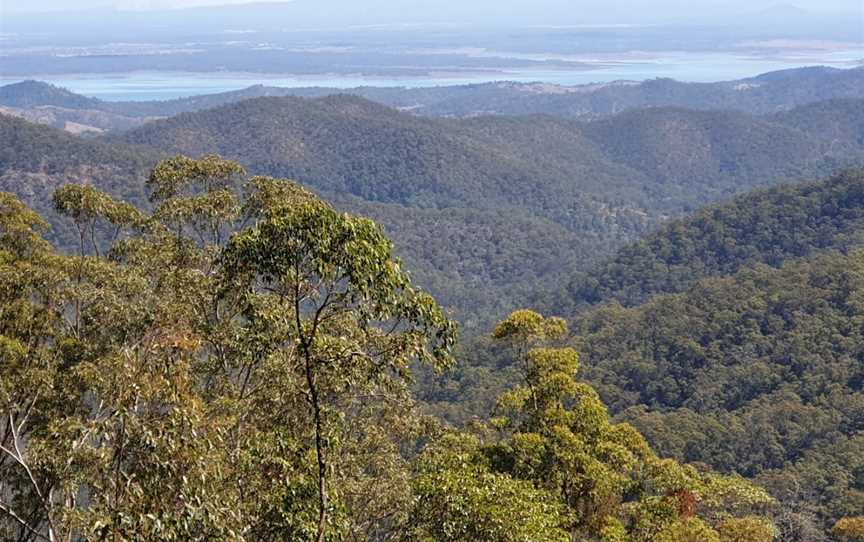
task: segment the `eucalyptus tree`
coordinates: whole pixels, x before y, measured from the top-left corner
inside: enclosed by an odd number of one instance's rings
[[[522,505],[523,512],[532,514],[533,521],[555,526],[551,540],[563,529],[571,540],[601,540],[611,542],[757,541],[771,542],[775,529],[763,515],[774,502],[765,492],[740,478],[721,476],[657,457],[633,426],[613,423],[592,386],[575,379],[581,362],[576,351],[567,346],[567,325],[560,318],[545,318],[534,311],[522,310],[513,313],[494,329],[493,338],[511,344],[522,369],[522,383],[503,394],[487,427],[480,431],[481,442],[451,460],[474,474],[473,479],[490,481],[501,475],[515,483],[527,483],[533,492],[533,505]],[[464,503],[452,489],[452,479],[419,476],[421,495],[445,494],[447,498],[421,500],[433,510],[423,511],[427,529],[435,533],[436,525],[446,526],[473,502]],[[475,499],[491,486],[476,487],[465,481],[464,488],[474,488]],[[544,540],[535,534],[523,536],[521,540]],[[485,515],[495,512],[494,505],[486,502]],[[510,540],[504,536],[487,540]],[[447,536],[438,536],[433,540],[446,540]]]
[[[0,537],[7,539],[22,538],[56,540],[58,531],[56,513],[46,504],[51,494],[50,482],[38,467],[39,458],[25,452],[36,417],[56,411],[57,401],[44,391],[52,387],[57,375],[58,360],[50,350],[51,339],[55,336],[58,320],[52,306],[57,290],[48,244],[40,237],[48,226],[37,214],[29,210],[11,194],[0,192],[0,368],[2,375],[0,382],[0,512],[6,519],[0,525]]]
[[[277,187],[263,186],[266,198],[257,225],[232,237],[223,255],[225,286],[234,303],[243,308],[244,320],[243,330],[256,334],[255,356],[287,356],[286,371],[298,377],[298,385],[311,409],[317,469],[318,525],[315,540],[324,541],[331,512],[331,458],[346,430],[361,422],[354,418],[377,414],[389,401],[407,399],[405,383],[414,360],[442,368],[449,364],[455,330],[431,297],[412,288],[406,274],[392,258],[392,245],[370,220],[344,215],[297,187]]]
[[[211,155],[199,160],[179,156],[156,165],[150,177],[152,212],[143,212],[86,186],[65,186],[55,195],[55,207],[75,222],[80,238],[78,255],[56,254],[39,236],[42,221],[10,196],[0,200],[0,317],[2,440],[0,507],[3,533],[22,540],[323,540],[395,538],[411,507],[406,441],[425,430],[407,392],[413,363],[448,366],[456,329],[429,296],[417,291],[392,255],[392,246],[372,222],[340,213],[291,181],[249,176],[239,165]]]

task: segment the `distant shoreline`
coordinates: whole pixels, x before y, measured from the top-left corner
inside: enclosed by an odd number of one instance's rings
[[[364,87],[397,88],[418,88],[456,86],[502,82],[535,83],[564,86],[578,86],[625,81],[639,82],[657,78],[669,78],[684,82],[707,83],[745,79],[773,71],[819,65],[842,69],[862,65],[863,51],[847,51],[835,60],[802,58],[799,63],[792,60],[728,54],[673,53],[639,61],[622,59],[618,62],[602,61],[582,69],[554,69],[546,68],[438,70],[415,76],[389,75],[369,75],[352,73],[287,74],[229,71],[140,70],[124,72],[1,75],[0,86],[26,80],[40,80],[68,89],[76,93],[109,101],[155,101],[234,91],[258,85],[288,88],[329,88],[348,89]]]

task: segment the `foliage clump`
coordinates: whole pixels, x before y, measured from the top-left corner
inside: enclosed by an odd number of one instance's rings
[[[770,509],[775,501],[762,490],[738,477],[722,477],[655,456],[639,433],[629,425],[613,423],[594,389],[575,378],[580,365],[577,352],[564,344],[568,328],[560,318],[546,318],[533,311],[519,309],[495,327],[493,338],[507,342],[515,351],[522,369],[522,383],[500,395],[493,419],[475,430],[478,436],[452,435],[446,449],[431,448],[425,452],[426,461],[435,464],[419,477],[422,513],[417,515],[427,533],[438,533],[436,540],[482,540],[547,540],[526,533],[523,538],[489,537],[453,530],[453,525],[465,525],[465,513],[481,517],[496,510],[482,504],[482,495],[508,489],[495,485],[503,480],[517,480],[533,490],[523,490],[523,498],[533,500],[522,505],[512,498],[507,504],[529,515],[520,525],[534,525],[542,518],[556,527],[546,527],[550,539],[644,542],[694,540],[734,541],[740,533],[751,537],[743,540],[761,541],[771,522],[758,515]],[[475,500],[443,498],[453,486],[475,496]],[[457,465],[464,476],[454,478],[452,472],[441,465]],[[452,531],[436,530],[448,525]]]

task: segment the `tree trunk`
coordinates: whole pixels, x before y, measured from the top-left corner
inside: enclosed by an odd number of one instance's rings
[[[318,468],[318,489],[319,521],[316,540],[318,542],[323,542],[325,537],[327,518],[328,495],[326,482],[327,474],[327,468],[325,456],[323,433],[323,426],[321,416],[321,407],[318,393],[311,367],[311,362],[307,350],[306,357],[306,376],[307,382],[310,392],[310,397],[312,405],[315,427],[315,437],[316,453]]]

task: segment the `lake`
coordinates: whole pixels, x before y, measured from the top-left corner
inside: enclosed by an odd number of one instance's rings
[[[360,86],[403,87],[421,87],[480,83],[493,81],[542,82],[565,85],[574,85],[622,80],[641,80],[663,77],[692,82],[707,82],[747,78],[771,71],[813,65],[848,67],[859,64],[864,57],[864,49],[836,51],[818,51],[773,57],[721,52],[704,52],[632,53],[621,56],[600,55],[580,58],[588,67],[580,70],[545,69],[492,70],[473,72],[462,71],[407,78],[369,77],[358,75],[327,74],[308,76],[246,73],[135,72],[125,73],[36,76],[27,78],[44,80],[81,94],[111,101],[128,100],[161,100],[236,90],[256,84],[286,87],[322,86],[340,88],[350,88]],[[0,76],[0,85],[22,80]]]

